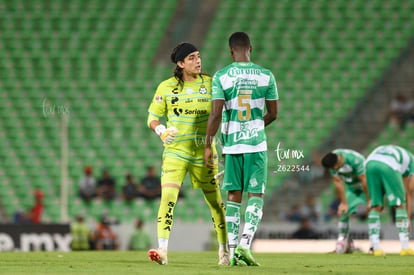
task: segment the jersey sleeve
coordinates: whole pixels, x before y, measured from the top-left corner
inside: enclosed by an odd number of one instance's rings
[[[274,76],[273,73],[270,72],[269,87],[269,88],[267,91],[265,98],[267,100],[277,100],[279,99],[277,87],[276,81]]]
[[[354,163],[354,169],[357,176],[360,176],[365,174],[365,167],[364,162],[365,164],[365,159],[358,157],[356,157]]]
[[[403,173],[403,177],[414,176],[414,156],[410,153],[409,152],[410,161],[406,171]]]
[[[212,100],[221,99],[225,99],[224,94],[223,88],[221,84],[219,74],[215,73],[212,80]]]
[[[165,116],[167,107],[166,103],[166,99],[164,95],[163,83],[161,83],[158,87],[156,91],[148,109],[148,115],[147,124],[148,124],[153,120],[158,120],[158,121],[163,117]]]

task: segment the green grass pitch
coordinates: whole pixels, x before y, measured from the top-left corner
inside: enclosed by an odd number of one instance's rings
[[[40,274],[109,274],[113,275],[130,274],[174,274],[179,275],[192,274],[196,275],[209,274],[253,274],[257,275],[266,274],[272,275],[277,274],[396,274],[414,274],[414,257],[404,257],[394,254],[389,254],[384,257],[376,257],[366,254],[339,255],[333,254],[298,254],[256,253],[255,257],[261,265],[260,267],[241,267],[217,266],[217,254],[213,252],[169,252],[169,264],[164,266],[148,261],[146,252],[105,252],[0,252],[0,274],[23,274],[27,275]]]

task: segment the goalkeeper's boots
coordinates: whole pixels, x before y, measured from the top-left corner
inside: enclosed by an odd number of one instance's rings
[[[150,249],[148,252],[148,256],[150,260],[155,262],[161,265],[165,265],[168,264],[167,254],[167,250],[162,248],[158,248],[160,249]]]
[[[219,260],[218,265],[229,265],[230,261],[229,256],[229,252],[224,249],[219,249]]]
[[[249,266],[260,266],[260,265],[253,257],[250,249],[246,249],[238,245],[235,250],[235,257],[236,257],[243,261]]]
[[[414,250],[410,248],[406,249],[402,249],[400,252],[400,255],[403,256],[414,256]]]

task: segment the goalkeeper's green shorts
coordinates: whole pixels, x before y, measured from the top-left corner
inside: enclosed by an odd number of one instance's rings
[[[267,152],[255,152],[257,153],[229,154],[225,155],[225,171],[222,185],[222,189],[228,191],[240,190],[244,192],[255,193],[264,193],[267,181],[267,169],[268,159]]]
[[[219,185],[218,181],[214,179],[214,175],[218,173],[218,165],[213,169],[208,168],[203,164],[196,164],[190,161],[170,156],[164,156],[162,166],[161,185],[171,183],[173,183],[181,186],[187,173],[189,173],[193,188],[200,188],[207,191],[212,191],[217,190]]]

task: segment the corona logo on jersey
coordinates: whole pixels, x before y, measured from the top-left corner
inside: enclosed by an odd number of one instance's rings
[[[232,67],[228,72],[228,76],[230,77],[234,77],[238,75],[244,74],[251,75],[261,75],[261,70],[259,69],[248,68],[244,68]]]

